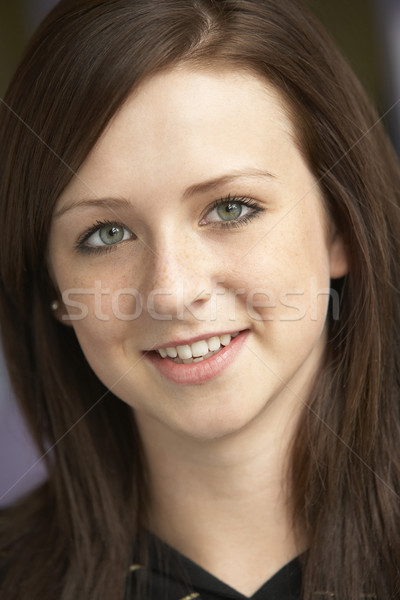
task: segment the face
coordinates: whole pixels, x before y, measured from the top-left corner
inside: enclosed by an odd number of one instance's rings
[[[299,150],[293,125],[281,97],[273,87],[252,75],[229,71],[196,71],[179,68],[147,80],[118,112],[72,182],[59,199],[53,218],[49,243],[49,269],[64,301],[64,322],[74,328],[83,351],[96,374],[113,393],[133,407],[139,422],[147,420],[170,432],[201,439],[214,439],[235,433],[275,413],[287,414],[306,397],[325,347],[325,327],[330,279],[346,274],[347,265],[341,241],[328,219],[319,188]]]

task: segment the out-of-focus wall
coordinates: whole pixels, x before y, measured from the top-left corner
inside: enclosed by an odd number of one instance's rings
[[[370,96],[377,105],[381,103],[382,95],[381,58],[380,42],[371,0],[306,0],[308,5],[324,25],[359,77]]]
[[[33,31],[44,17],[56,3],[58,0],[0,0],[0,95],[3,95],[10,78],[20,58],[27,40]]]
[[[2,95],[16,65],[26,39],[27,35],[23,10],[21,4],[18,0],[10,1],[4,0],[0,0],[0,95]]]
[[[58,0],[20,0],[22,3],[27,24],[28,30],[30,32],[34,30],[39,24],[46,14],[54,7]]]
[[[392,140],[400,157],[400,0],[373,0],[374,13],[375,19],[380,35],[381,60],[380,69],[382,75],[383,93],[389,108],[393,106],[385,121],[392,135]]]
[[[400,85],[400,0],[350,0],[305,0],[331,34],[362,82],[367,92],[377,108],[390,135],[394,145],[400,156]]]
[[[9,381],[1,350],[0,352],[0,505],[7,505],[30,489],[40,481],[46,478],[46,472],[43,462],[37,462],[38,457],[29,433],[19,413]]]

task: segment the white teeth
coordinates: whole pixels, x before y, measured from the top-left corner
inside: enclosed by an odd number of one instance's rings
[[[181,346],[177,346],[177,348],[176,348],[179,358],[184,359],[188,359],[192,358],[192,353],[191,349],[189,345],[183,345]]]
[[[158,349],[159,355],[163,358],[167,358],[176,359],[175,362],[179,362],[187,364],[194,362],[199,362],[211,356],[220,350],[221,346],[226,346],[241,332],[237,332],[232,334],[226,334],[219,336],[214,336],[206,340],[201,340],[194,342],[191,346],[187,345],[182,345],[175,347],[170,347]]]
[[[205,340],[201,340],[196,342],[192,344],[191,349],[192,355],[194,358],[201,357],[208,353],[209,349],[209,347],[206,341]]]
[[[221,344],[220,339],[218,336],[215,336],[207,340],[207,342],[209,351],[214,351],[219,350]]]
[[[221,343],[223,346],[227,346],[231,341],[231,336],[230,334],[227,334],[220,336]]]

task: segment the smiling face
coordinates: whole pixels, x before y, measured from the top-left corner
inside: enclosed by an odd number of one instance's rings
[[[330,277],[341,277],[348,269],[340,238],[334,235],[325,212],[320,191],[297,146],[294,127],[276,90],[252,75],[226,71],[193,71],[181,68],[155,76],[144,83],[118,112],[78,173],[58,201],[53,219],[49,243],[49,266],[82,348],[92,368],[105,385],[134,408],[139,422],[145,419],[171,431],[207,440],[235,432],[274,414],[289,414],[306,396],[321,359],[325,343],[325,325]]]

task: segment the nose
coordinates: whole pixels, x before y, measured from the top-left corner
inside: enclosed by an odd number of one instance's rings
[[[218,278],[214,267],[215,263],[210,255],[210,250],[206,248],[196,236],[173,235],[170,233],[163,236],[162,240],[155,244],[150,258],[148,271],[145,275],[146,282],[147,307],[151,316],[164,320],[172,320],[176,318],[184,319],[187,311],[193,315],[203,313],[213,294],[214,283]]]

